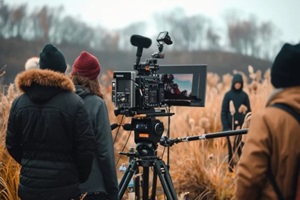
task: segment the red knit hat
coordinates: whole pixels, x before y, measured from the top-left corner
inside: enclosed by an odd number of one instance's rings
[[[92,80],[96,79],[100,72],[101,65],[100,64],[97,58],[93,55],[85,51],[83,51],[75,60],[72,67],[72,70],[71,74],[73,75],[77,75],[85,77],[91,80]]]

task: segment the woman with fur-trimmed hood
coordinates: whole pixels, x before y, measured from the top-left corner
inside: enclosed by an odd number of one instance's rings
[[[101,66],[97,58],[93,55],[85,51],[83,51],[75,60],[72,69],[71,76],[76,88],[76,92],[83,100],[86,107],[87,108],[96,138],[96,150],[91,173],[87,181],[80,185],[81,193],[85,196],[85,200],[91,199],[104,200],[108,199],[110,200],[114,200],[118,199],[118,186],[116,169],[114,155],[113,141],[107,107],[100,91],[100,86],[98,78]]]
[[[40,69],[34,69],[25,71],[17,75],[15,81],[16,87],[23,93],[13,101],[9,116],[6,140],[6,147],[11,156],[21,165],[20,180],[18,191],[19,197],[23,200],[67,200],[78,197],[79,193],[79,184],[87,179],[90,172],[95,144],[95,139],[91,125],[88,119],[88,114],[81,99],[74,93],[75,89],[74,85],[70,79],[63,74],[66,69],[66,64],[65,59],[61,52],[51,44],[46,44],[40,55]]]

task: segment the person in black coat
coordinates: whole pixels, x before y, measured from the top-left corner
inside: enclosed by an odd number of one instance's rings
[[[249,99],[248,94],[243,91],[243,79],[241,74],[238,73],[233,75],[232,84],[231,88],[225,95],[222,102],[221,113],[221,119],[223,130],[223,131],[234,130],[235,130],[242,127],[244,120],[245,117],[247,113],[251,112],[251,108]],[[237,146],[239,146],[239,141],[234,142],[234,148],[232,148],[232,142],[231,142],[229,137],[227,137],[228,149],[228,161],[230,165],[229,168],[231,172],[232,170],[232,164],[233,149],[238,149]],[[237,136],[236,135],[235,140],[237,140],[241,137]],[[241,154],[241,151],[239,150],[238,154]]]
[[[118,200],[118,185],[116,167],[114,155],[114,149],[111,128],[107,108],[101,92],[98,77],[101,67],[97,58],[93,55],[85,51],[83,51],[75,60],[72,69],[71,76],[76,88],[76,92],[83,100],[89,114],[89,118],[91,121],[96,139],[96,150],[91,173],[87,181],[80,185],[81,193],[85,196],[84,200],[90,200],[94,199],[101,200]]]
[[[21,165],[20,180],[18,191],[19,197],[23,200],[68,200],[78,198],[80,193],[79,188],[79,184],[87,179],[90,173],[95,146],[95,139],[90,121],[88,119],[88,114],[81,99],[74,93],[75,89],[74,85],[70,79],[64,75],[66,68],[66,63],[63,54],[53,45],[47,43],[40,54],[39,69],[31,69],[18,74],[15,80],[16,87],[23,93],[13,101],[10,112],[7,131],[6,142],[6,147],[10,155]]]

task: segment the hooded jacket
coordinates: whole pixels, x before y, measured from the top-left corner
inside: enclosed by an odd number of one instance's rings
[[[265,200],[278,199],[269,179],[267,176],[268,162],[270,162],[271,169],[280,190],[283,195],[284,199],[292,199],[295,190],[297,173],[300,165],[300,150],[299,146],[300,142],[300,126],[298,122],[293,116],[282,109],[269,106],[275,103],[284,103],[293,108],[296,112],[300,113],[300,86],[296,87],[292,87],[282,90],[278,90],[271,96],[266,105],[266,108],[252,116],[249,129],[242,156],[238,164],[237,173],[237,178],[235,196],[236,200],[251,200],[256,199]]]
[[[244,121],[245,115],[249,112],[251,112],[251,110],[249,98],[247,94],[243,91],[243,79],[241,75],[239,74],[234,74],[232,81],[232,83],[231,90],[226,93],[223,99],[221,110],[221,120],[223,128],[223,131],[231,130],[235,130],[239,125],[241,127]],[[234,123],[234,127],[232,127],[232,117],[230,111],[230,101],[232,101],[234,105],[235,112],[233,116]],[[234,87],[234,84],[238,82],[242,83],[241,84],[241,88],[237,91]],[[241,105],[242,105],[246,106],[247,110],[245,113],[239,112]]]
[[[116,167],[114,157],[114,148],[112,135],[110,123],[108,115],[108,111],[104,100],[99,96],[99,91],[98,93],[89,88],[97,88],[96,86],[92,87],[93,84],[100,84],[97,82],[85,79],[76,76],[72,78],[75,79],[84,81],[84,86],[75,84],[76,89],[76,93],[82,98],[89,114],[89,118],[91,121],[93,129],[96,139],[96,153],[93,162],[91,173],[87,181],[80,185],[81,192],[84,193],[102,192],[107,194],[109,200],[114,200],[118,199],[118,184],[116,171]]]
[[[21,73],[16,77],[15,82],[17,88],[23,93],[13,101],[8,122],[6,141],[6,147],[11,156],[21,165],[20,180],[18,192],[21,199],[40,200],[67,200],[74,196],[79,194],[79,184],[87,179],[90,172],[95,146],[95,140],[87,112],[82,101],[74,92],[75,88],[71,80],[67,78],[64,74],[49,70],[33,69]]]

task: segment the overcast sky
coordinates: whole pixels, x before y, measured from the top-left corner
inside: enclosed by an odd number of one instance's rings
[[[201,14],[211,19],[217,23],[223,21],[222,17],[225,11],[229,9],[235,9],[239,11],[247,17],[251,14],[255,14],[260,21],[272,21],[281,32],[280,38],[285,42],[300,42],[300,0],[216,0],[197,0],[114,0],[43,0],[3,0],[10,5],[16,4],[27,3],[30,10],[44,5],[48,5],[52,7],[64,6],[66,14],[78,17],[84,21],[92,25],[100,25],[108,29],[122,28],[136,21],[143,21],[147,22],[153,18],[154,13],[163,12],[179,6],[185,10],[186,15],[190,15]]]

